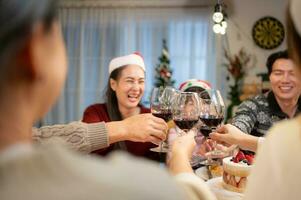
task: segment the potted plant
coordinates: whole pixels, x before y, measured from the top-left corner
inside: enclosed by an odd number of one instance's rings
[[[227,109],[226,121],[230,119],[231,119],[233,112],[233,108],[241,103],[240,96],[243,84],[244,76],[245,76],[247,71],[247,67],[251,60],[251,55],[246,52],[244,48],[241,48],[237,54],[231,55],[225,49],[225,53],[226,63],[224,63],[224,65],[227,69],[228,72],[227,79],[229,86],[230,89],[227,96],[230,101],[230,103]]]

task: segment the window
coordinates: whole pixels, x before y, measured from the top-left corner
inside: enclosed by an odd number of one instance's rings
[[[146,66],[146,88],[143,102],[147,102],[150,95],[150,91],[153,86],[154,73],[154,69],[159,62],[158,57],[160,56],[162,48],[162,40],[166,39],[169,50],[171,65],[173,72],[173,77],[176,81],[175,87],[178,87],[180,83],[189,78],[195,78],[208,80],[215,86],[215,43],[211,28],[210,20],[211,12],[211,8],[97,8],[61,8],[59,13],[68,54],[69,70],[65,88],[59,101],[43,121],[43,124],[64,123],[74,120],[80,120],[84,110],[87,106],[94,103],[103,101],[103,95],[108,79],[108,66],[111,59],[117,56],[129,54],[135,51],[141,52],[144,57]]]

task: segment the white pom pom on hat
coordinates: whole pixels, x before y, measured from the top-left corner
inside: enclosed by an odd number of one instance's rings
[[[293,22],[296,29],[299,34],[300,36],[301,34],[301,14],[300,10],[301,6],[301,1],[299,0],[291,0],[290,2],[289,11]]]
[[[131,65],[136,65],[140,67],[145,71],[145,66],[144,61],[142,56],[139,52],[135,52],[133,53],[125,56],[117,57],[111,60],[109,66],[109,74],[116,69],[122,67],[122,66]]]

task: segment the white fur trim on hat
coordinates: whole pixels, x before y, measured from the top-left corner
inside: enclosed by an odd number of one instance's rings
[[[296,29],[300,36],[301,34],[301,14],[300,10],[301,6],[301,0],[291,0],[290,3],[290,7],[289,9],[292,20]]]
[[[120,57],[119,57],[112,59],[109,65],[109,73],[110,75],[112,71],[120,67],[127,65],[137,65],[143,69],[145,72],[145,65],[142,56],[138,53],[135,53],[128,55]]]

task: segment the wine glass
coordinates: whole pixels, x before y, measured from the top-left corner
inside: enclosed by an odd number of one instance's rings
[[[225,111],[225,105],[223,99],[219,90],[211,89],[199,93],[200,101],[200,120],[205,124],[200,127],[200,131],[207,139],[206,143],[212,145],[213,150],[206,153],[209,157],[209,154],[211,158],[221,158],[224,154],[225,153],[221,150],[216,149],[216,142],[211,140],[208,135],[217,128],[223,122]]]
[[[200,109],[199,103],[199,99],[197,93],[191,92],[181,92],[179,93],[178,93],[174,101],[173,105],[172,114],[173,120],[179,129],[181,129],[180,135],[181,135],[193,128],[195,124],[199,121],[199,107]]]
[[[172,119],[172,103],[176,93],[175,89],[171,87],[156,87],[152,89],[151,100],[151,113],[155,116],[161,118],[167,122]],[[160,143],[160,151],[167,151],[168,147],[168,144],[164,141]]]

